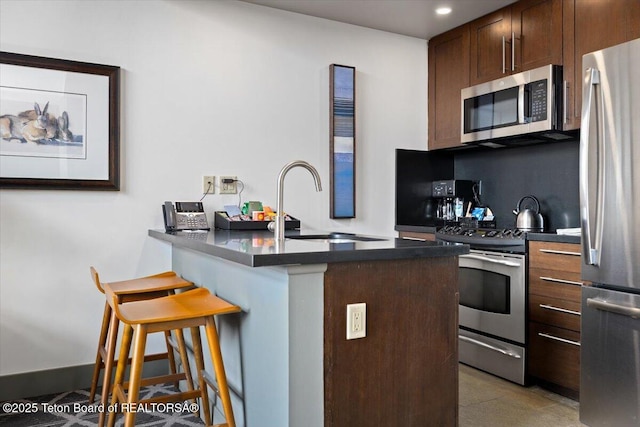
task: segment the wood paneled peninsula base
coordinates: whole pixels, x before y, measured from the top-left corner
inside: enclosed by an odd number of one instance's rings
[[[275,251],[271,234],[264,232],[241,232],[215,231],[195,237],[150,230],[150,236],[172,243],[172,268],[186,279],[208,288],[224,299],[243,308],[243,313],[220,318],[221,345],[238,425],[335,427],[370,426],[456,426],[458,418],[457,330],[458,326],[458,255],[468,252],[468,247],[390,238],[383,241],[334,244],[318,242],[287,241]],[[346,340],[346,304],[366,303],[366,338]]]

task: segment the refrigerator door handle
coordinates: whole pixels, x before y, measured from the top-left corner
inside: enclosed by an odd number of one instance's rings
[[[594,98],[595,86],[600,86],[600,71],[594,68],[589,68],[586,73],[585,86],[583,92],[583,105],[581,121],[580,140],[580,208],[584,262],[588,265],[600,265],[600,246],[602,230],[602,218],[600,218],[603,207],[604,197],[604,167],[603,134],[602,108],[595,106],[597,115],[597,139],[594,146],[590,136],[590,128],[591,110],[595,102]],[[591,189],[589,175],[590,157],[594,152],[596,156],[596,181],[595,190],[596,202],[595,209],[591,209],[590,193]]]
[[[603,311],[605,311],[625,316],[630,317],[634,319],[640,319],[640,307],[632,307],[615,304],[600,299],[594,298],[587,298],[587,306]]]

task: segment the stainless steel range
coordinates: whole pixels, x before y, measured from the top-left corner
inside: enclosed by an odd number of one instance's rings
[[[526,233],[516,229],[471,229],[458,226],[446,226],[436,232],[436,240],[469,244],[471,248],[470,254],[459,256],[459,280],[460,294],[459,317],[459,361],[486,371],[519,384],[525,384],[526,351]]]

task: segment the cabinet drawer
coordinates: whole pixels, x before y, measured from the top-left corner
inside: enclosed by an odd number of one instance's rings
[[[569,301],[536,295],[530,295],[529,302],[529,311],[530,321],[541,323],[575,331],[580,333],[580,314],[581,306],[580,302]]]
[[[580,348],[579,344],[580,334],[576,332],[539,324],[535,322],[530,322],[529,333],[529,374],[540,379],[553,383],[577,392],[579,391],[580,369]]]
[[[531,268],[541,268],[566,272],[580,273],[581,265],[581,259],[580,246],[576,244],[543,242],[529,241],[529,260]]]
[[[529,294],[533,294],[573,301],[580,302],[581,294],[581,284],[580,275],[577,273],[534,268],[530,268],[529,273]]]

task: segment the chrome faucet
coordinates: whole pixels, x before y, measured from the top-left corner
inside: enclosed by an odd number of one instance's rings
[[[302,167],[308,170],[312,175],[315,181],[316,191],[322,191],[321,180],[319,174],[315,168],[306,161],[298,160],[289,163],[284,166],[280,172],[278,178],[277,199],[276,210],[277,212],[275,222],[273,227],[270,225],[269,229],[273,229],[277,241],[282,242],[284,239],[285,219],[283,205],[283,198],[284,180],[288,171],[296,167]]]

